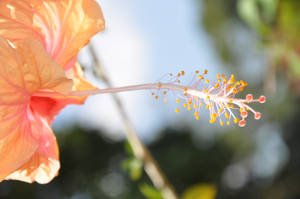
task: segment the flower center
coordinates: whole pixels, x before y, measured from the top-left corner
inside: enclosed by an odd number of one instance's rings
[[[30,107],[32,111],[37,113],[41,116],[45,118],[46,118],[49,123],[53,121],[54,117],[59,111],[62,107],[59,106],[59,104],[56,99],[51,98],[47,97],[32,96],[30,99]]]

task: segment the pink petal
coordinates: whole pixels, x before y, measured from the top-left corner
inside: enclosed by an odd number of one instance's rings
[[[10,179],[23,181],[31,183],[35,181],[42,184],[47,183],[53,179],[58,173],[59,168],[60,168],[58,147],[56,141],[56,139],[50,127],[47,122],[43,118],[36,113],[34,116],[36,120],[35,124],[30,124],[34,125],[34,129],[38,132],[39,136],[39,141],[38,139],[39,146],[35,152],[28,161],[23,164],[22,166],[5,178]]]
[[[73,84],[72,81],[66,78],[63,69],[53,60],[49,56],[42,45],[38,41],[31,39],[26,39],[15,42],[13,47],[0,35],[0,131],[0,182],[4,179],[16,179],[30,182],[35,180],[41,183],[49,182],[56,174],[59,168],[58,153],[55,138],[49,126],[51,115],[51,121],[54,116],[65,104],[57,106],[49,116],[46,113],[46,109],[42,110],[36,107],[33,102],[32,95],[41,90],[47,90],[56,93],[62,94],[60,99],[64,99],[63,94],[69,94]],[[55,106],[50,105],[44,107],[52,108]],[[46,101],[46,105],[51,101]]]

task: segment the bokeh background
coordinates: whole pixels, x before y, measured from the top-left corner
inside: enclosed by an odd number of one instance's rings
[[[118,94],[138,134],[148,146],[176,190],[181,196],[185,193],[184,199],[215,199],[296,199],[300,198],[300,66],[300,1],[296,0],[156,0],[149,1],[129,0],[99,0],[105,16],[107,26],[105,31],[95,36],[91,42],[95,48],[104,70],[115,86],[119,86],[158,81],[165,74],[185,70],[188,75],[197,69],[201,70],[208,69],[209,79],[215,78],[217,73],[235,74],[237,79],[243,79],[249,85],[241,96],[251,93],[256,97],[265,94],[268,100],[266,104],[258,104],[253,106],[262,113],[262,120],[256,121],[249,117],[247,127],[241,128],[235,126],[223,127],[208,124],[208,112],[201,112],[201,121],[195,121],[192,114],[183,111],[179,114],[173,113],[176,106],[174,94],[169,95],[167,104],[153,99],[148,91],[142,91]],[[124,128],[113,100],[110,95],[91,96],[84,106],[69,106],[55,119],[54,128],[59,142],[62,168],[58,177],[46,185],[7,181],[0,184],[0,198],[14,198],[49,199],[56,198],[89,199],[97,198],[110,199],[160,198],[159,194],[154,190],[140,163],[132,155],[124,137]],[[101,88],[106,86],[93,72],[93,63],[87,47],[81,51],[79,58],[88,79]],[[187,196],[189,192],[199,193],[197,197]]]

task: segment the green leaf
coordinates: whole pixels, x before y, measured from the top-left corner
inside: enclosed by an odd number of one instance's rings
[[[143,171],[143,166],[142,161],[139,160],[133,157],[131,158],[129,158],[123,161],[122,166],[123,169],[129,171],[129,175],[131,179],[135,181],[139,179],[142,175]]]
[[[238,3],[238,11],[243,20],[245,20],[250,26],[255,27],[260,23],[259,15],[259,11],[257,8],[256,4],[256,0],[240,0]]]
[[[262,9],[262,15],[266,23],[270,24],[274,21],[276,17],[276,13],[278,8],[278,5],[279,1],[277,0],[260,0],[258,1]]]
[[[288,38],[289,42],[293,44],[295,43],[299,44],[300,24],[300,11],[299,13],[300,7],[300,1],[296,0],[283,0],[285,1],[280,1],[279,14],[278,18],[278,22],[281,33],[282,34],[284,34],[285,38]]]
[[[300,57],[296,52],[292,52],[290,53],[289,54],[289,71],[292,76],[296,78],[299,78],[300,76]]]
[[[182,198],[185,199],[214,199],[216,196],[217,190],[215,186],[216,185],[211,184],[202,183],[198,184],[197,184],[187,189],[184,193]]]
[[[163,199],[163,198],[159,190],[158,190],[152,186],[145,183],[143,183],[139,185],[139,188],[142,194],[148,199]]]
[[[262,35],[267,35],[269,32],[269,28],[263,21],[260,17],[260,13],[259,11],[258,4],[257,0],[239,0],[237,8],[238,8],[238,12],[242,19],[247,23],[254,29],[259,33]]]
[[[126,153],[132,156],[134,156],[134,153],[132,148],[129,142],[127,141],[126,141],[124,146]]]

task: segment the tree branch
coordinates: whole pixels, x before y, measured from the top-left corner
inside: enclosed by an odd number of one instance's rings
[[[174,189],[166,177],[156,161],[147,147],[143,143],[139,138],[132,125],[119,97],[115,94],[111,94],[115,102],[122,119],[124,125],[126,130],[126,135],[129,142],[133,150],[135,157],[143,162],[145,171],[153,183],[156,188],[160,190],[162,194],[164,199],[177,199],[179,198],[176,193]],[[98,77],[102,79],[108,87],[113,87],[109,79],[105,74],[98,58],[95,52],[94,48],[91,43],[89,46],[89,50],[93,58],[95,66],[95,71]]]

